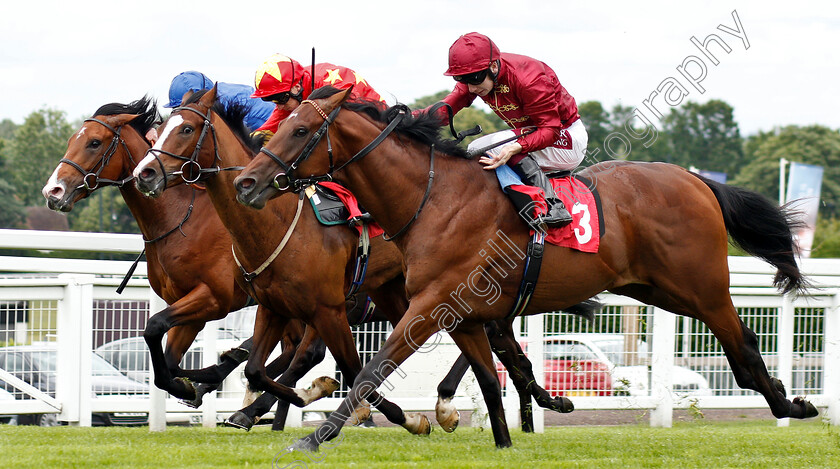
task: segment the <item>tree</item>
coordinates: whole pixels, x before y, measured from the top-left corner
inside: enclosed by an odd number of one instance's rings
[[[669,135],[672,152],[671,162],[687,168],[693,166],[707,170],[725,172],[731,179],[744,164],[743,143],[738,125],[734,120],[733,109],[729,104],[719,100],[711,100],[703,104],[688,102],[672,110],[663,120],[664,131]]]
[[[65,119],[63,111],[43,109],[29,115],[22,126],[17,128],[12,139],[4,149],[7,156],[7,168],[19,199],[26,206],[43,204],[41,189],[49,177],[56,163],[65,152],[67,139],[74,133]]]
[[[602,148],[608,136],[613,130],[613,126],[610,121],[610,114],[603,107],[599,101],[588,101],[578,105],[578,110],[588,134],[587,155],[594,155],[594,159],[598,161],[603,161],[606,155]]]
[[[739,172],[733,183],[759,192],[774,200],[778,200],[780,159],[784,158],[790,161],[822,166],[824,170],[820,200],[821,200],[820,213],[825,218],[837,218],[840,214],[840,132],[818,125],[806,126],[789,126],[758,134],[749,138],[744,146],[745,150],[745,159],[749,161]]]

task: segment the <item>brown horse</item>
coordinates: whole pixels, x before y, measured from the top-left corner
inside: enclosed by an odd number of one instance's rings
[[[322,88],[283,122],[275,135],[235,181],[240,201],[259,206],[282,189],[298,190],[301,185],[328,178],[344,183],[391,236],[404,255],[410,307],[385,344],[359,375],[348,398],[317,431],[298,441],[295,446],[311,450],[337,435],[349,411],[434,333],[444,327],[469,359],[488,404],[496,446],[508,447],[511,443],[500,400],[500,391],[482,324],[509,314],[522,275],[523,263],[514,254],[524,249],[530,233],[498,186],[495,176],[465,157],[465,151],[437,139],[439,121],[427,115],[414,116],[402,105],[381,112],[370,106],[344,102],[348,92]],[[525,315],[562,308],[606,290],[703,321],[721,342],[739,386],[761,392],[775,417],[807,418],[818,414],[814,406],[801,398],[787,400],[782,382],[770,377],[758,350],[756,335],[740,320],[730,298],[727,253],[728,236],[748,252],[779,268],[775,283],[786,292],[804,287],[806,281],[796,266],[790,216],[758,194],[706,180],[676,166],[659,163],[604,162],[581,171],[599,190],[606,229],[598,253],[586,253],[546,244],[540,279]],[[510,241],[505,259],[487,255],[487,243]]]
[[[137,171],[139,180],[158,184],[172,180],[171,175],[181,166],[199,174],[214,174],[219,172],[217,164],[234,169],[249,162],[253,156],[253,151],[242,144],[249,138],[240,125],[241,119],[235,111],[218,106],[211,91],[208,95],[199,94],[186,100],[186,109],[174,113],[181,121],[167,130],[171,134],[184,131],[193,138],[173,150],[164,144],[160,151],[169,158],[162,156],[148,168]],[[534,382],[531,366],[515,339],[508,323],[501,325],[490,325],[491,344],[501,360],[510,371],[521,400],[520,411],[524,430],[529,431],[533,428],[530,406],[532,394],[542,407],[561,412],[570,412],[573,408],[572,402],[563,397],[552,397]],[[378,311],[385,309],[392,323],[396,324],[404,312],[407,304],[404,294],[404,282],[401,269],[402,260],[397,249],[380,238],[371,241],[374,264],[368,267],[368,287],[376,288],[370,292],[379,306]],[[343,266],[354,261],[352,254],[358,237],[346,235],[348,230],[327,229],[314,222],[314,216],[310,232],[296,233],[305,242],[316,246],[341,242],[347,243],[341,253],[327,256],[321,251],[320,258],[308,251],[306,261],[314,273],[319,272],[318,265]],[[458,423],[458,412],[451,405],[451,399],[466,367],[456,366],[439,387],[438,420],[446,431],[453,431]],[[234,214],[220,212],[236,238],[237,232],[255,224],[273,224],[278,232],[287,232],[287,226],[270,217],[254,219],[256,212],[243,211],[233,204]],[[216,184],[215,180],[223,177],[210,177],[207,182],[210,195],[222,210],[230,210],[234,192],[232,184]],[[236,414],[229,419],[230,424],[246,427],[270,402],[265,394],[253,409]],[[593,303],[583,303],[567,310],[572,313],[587,316],[598,306]],[[284,264],[291,266],[300,263],[299,254],[283,255]],[[288,272],[280,265],[278,274],[303,276],[302,271]],[[325,280],[305,277],[304,280],[319,283],[326,289]],[[194,137],[197,132],[205,132],[207,143]],[[346,280],[342,279],[333,289],[343,291]],[[293,200],[286,200],[288,211],[298,204]],[[210,131],[205,131],[211,119],[213,123]],[[254,257],[253,264],[258,263],[261,259]],[[382,309],[382,303],[390,306]]]
[[[230,250],[231,240],[205,192],[183,186],[154,201],[143,197],[130,182],[132,170],[151,145],[143,137],[159,117],[153,100],[144,98],[129,104],[112,103],[100,107],[69,140],[67,150],[42,192],[52,210],[70,211],[76,202],[87,197],[98,188],[113,185],[118,186],[145,239],[148,277],[153,290],[170,305],[149,319],[144,334],[151,353],[156,386],[198,406],[203,394],[215,389],[247,356],[251,341],[247,341],[238,349],[222,354],[222,364],[200,370],[181,370],[178,362],[207,321],[224,318],[228,313],[245,307],[249,296],[235,283],[238,271]],[[287,368],[304,333],[302,323],[295,322],[286,329],[283,340],[283,353],[271,366],[275,376]],[[162,348],[162,336],[167,333],[166,350]],[[304,364],[304,373],[318,361]],[[316,349],[309,356],[318,356]]]

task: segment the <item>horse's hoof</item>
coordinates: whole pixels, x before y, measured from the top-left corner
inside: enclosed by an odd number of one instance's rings
[[[555,404],[556,406],[555,410],[561,413],[570,413],[574,410],[574,406],[573,402],[569,399],[563,396],[559,396],[555,398]]]
[[[228,358],[232,360],[237,363],[241,363],[247,359],[249,355],[249,351],[243,348],[237,347],[220,354],[221,359]]]
[[[371,415],[370,405],[364,399],[357,408],[353,412],[351,416],[351,421],[353,425],[359,425],[365,422],[370,419]]]
[[[182,399],[180,403],[189,407],[195,408],[199,408],[203,403],[203,396],[217,389],[217,386],[212,385],[208,384],[200,383],[195,389],[196,398],[192,399]]]
[[[418,435],[428,435],[431,433],[432,427],[428,418],[424,415],[420,413],[406,413],[406,422],[402,426],[407,429],[410,433]]]
[[[318,396],[315,400],[325,397],[329,396],[339,388],[340,384],[338,381],[329,377],[324,376],[315,379],[312,384],[312,389],[319,389],[320,391]]]
[[[228,426],[249,431],[254,424],[256,423],[255,420],[249,417],[241,411],[237,411],[224,421],[224,425]]]
[[[810,418],[818,416],[819,412],[813,404],[801,397],[796,397],[793,401],[793,406],[797,407],[801,409],[801,415],[794,418]]]
[[[319,451],[319,446],[314,440],[314,438],[310,439],[311,434],[309,436],[296,440],[287,450],[295,451],[310,452],[310,453]]]
[[[172,380],[172,385],[168,392],[175,397],[185,400],[192,400],[197,399],[198,393],[193,383],[188,379],[184,377],[177,377]]]
[[[444,431],[448,433],[454,432],[458,426],[460,419],[460,413],[451,402],[451,398],[444,399],[439,396],[435,408],[437,421]]]

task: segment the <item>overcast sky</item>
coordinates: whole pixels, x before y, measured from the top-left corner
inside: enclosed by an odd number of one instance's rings
[[[441,74],[446,69],[448,48],[459,35],[474,30],[489,35],[503,51],[528,55],[548,63],[578,102],[597,100],[609,108],[617,104],[644,109],[644,99],[666,114],[670,106],[661,95],[649,98],[663,82],[672,82],[672,99],[679,95],[678,81],[688,94],[683,100],[721,99],[732,105],[743,136],[789,124],[820,124],[840,129],[840,3],[825,1],[672,1],[504,1],[426,0],[418,3],[395,0],[301,2],[297,1],[86,1],[14,1],[0,5],[0,119],[10,118],[19,124],[31,112],[46,106],[65,111],[70,120],[88,116],[104,103],[132,101],[147,94],[165,103],[171,78],[183,70],[198,70],[218,81],[253,84],[254,70],[270,54],[278,51],[307,64],[314,46],[318,60],[352,67],[390,102],[408,102],[453,86],[453,81]],[[690,41],[693,36],[703,43],[710,34],[716,34],[731,52],[712,42],[708,48],[717,66]],[[685,62],[687,75],[705,75],[696,88],[676,68]]]

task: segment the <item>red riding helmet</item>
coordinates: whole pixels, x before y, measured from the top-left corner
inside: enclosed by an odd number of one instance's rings
[[[487,36],[474,32],[460,36],[449,49],[449,67],[444,74],[446,76],[454,76],[463,75],[480,71],[488,68],[492,62],[500,57],[500,52],[497,46]]]
[[[257,70],[255,76],[255,85],[256,91],[250,96],[253,98],[260,98],[290,91],[293,86],[301,81],[304,76],[305,72],[304,68],[296,61],[290,58],[280,54],[274,54],[261,64]]]

